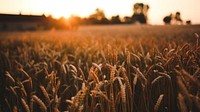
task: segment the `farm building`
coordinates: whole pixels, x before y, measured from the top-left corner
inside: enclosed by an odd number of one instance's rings
[[[18,14],[20,15],[8,14],[0,14],[0,31],[14,31],[18,30],[16,31],[31,30],[35,30],[44,29],[48,28],[48,19],[43,15],[24,15]]]

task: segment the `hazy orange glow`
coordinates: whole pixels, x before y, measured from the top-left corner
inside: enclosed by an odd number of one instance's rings
[[[120,17],[126,16],[130,16],[134,13],[133,12],[132,8],[134,3],[138,2],[142,2],[148,4],[149,4],[150,8],[149,13],[149,22],[153,24],[162,24],[162,18],[167,15],[171,13],[175,13],[176,11],[180,11],[184,20],[188,20],[188,19],[192,20],[193,23],[200,23],[200,16],[198,12],[200,8],[198,4],[200,0],[55,0],[4,0],[0,0],[0,13],[17,13],[21,12],[23,14],[40,14],[51,15],[54,17],[58,18],[62,16],[67,17],[68,17],[73,14],[78,15],[82,17],[86,17],[94,12],[96,8],[99,8],[105,11],[106,16],[109,18],[114,15],[120,14]]]

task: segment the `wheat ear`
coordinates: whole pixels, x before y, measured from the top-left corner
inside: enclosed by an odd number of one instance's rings
[[[161,94],[158,99],[154,107],[154,112],[158,112],[158,110],[163,99],[164,95],[165,94]]]
[[[42,110],[43,112],[47,112],[47,108],[45,104],[44,104],[42,100],[35,95],[32,96],[32,97],[34,101],[38,103],[38,104]]]
[[[26,111],[26,112],[30,112],[30,109],[26,102],[22,97],[21,100],[23,106]]]

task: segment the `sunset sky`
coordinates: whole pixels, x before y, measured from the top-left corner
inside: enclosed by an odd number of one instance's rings
[[[200,24],[200,8],[199,3],[200,5],[200,0],[0,0],[0,13],[4,13],[19,14],[20,12],[23,14],[41,15],[42,14],[48,15],[52,15],[53,17],[58,18],[62,16],[67,17],[68,17],[73,14],[78,15],[82,17],[86,17],[94,12],[96,8],[99,8],[105,11],[106,17],[110,18],[111,16],[119,14],[121,16],[119,17],[127,16],[131,16],[133,13],[133,4],[137,2],[141,2],[149,5],[150,9],[148,13],[149,17],[149,23],[154,24],[163,24],[162,20],[164,16],[168,15],[171,13],[175,13],[176,11],[180,11],[183,20],[191,20],[193,24]]]

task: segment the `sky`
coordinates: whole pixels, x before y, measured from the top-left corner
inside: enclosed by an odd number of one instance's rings
[[[149,23],[152,24],[163,24],[163,17],[168,15],[171,13],[176,13],[177,11],[181,12],[181,16],[184,21],[189,20],[191,20],[193,24],[200,24],[200,8],[199,3],[200,5],[200,0],[0,0],[0,13],[19,14],[19,13],[24,14],[38,15],[45,14],[46,16],[51,15],[56,18],[60,18],[62,16],[66,17],[66,18],[73,14],[74,15],[78,15],[82,17],[86,17],[95,12],[95,8],[99,8],[105,11],[106,17],[110,18],[112,16],[120,14],[120,17],[128,16],[132,16],[133,12],[133,4],[139,2],[141,2],[149,5],[150,7],[149,12],[148,10]]]

